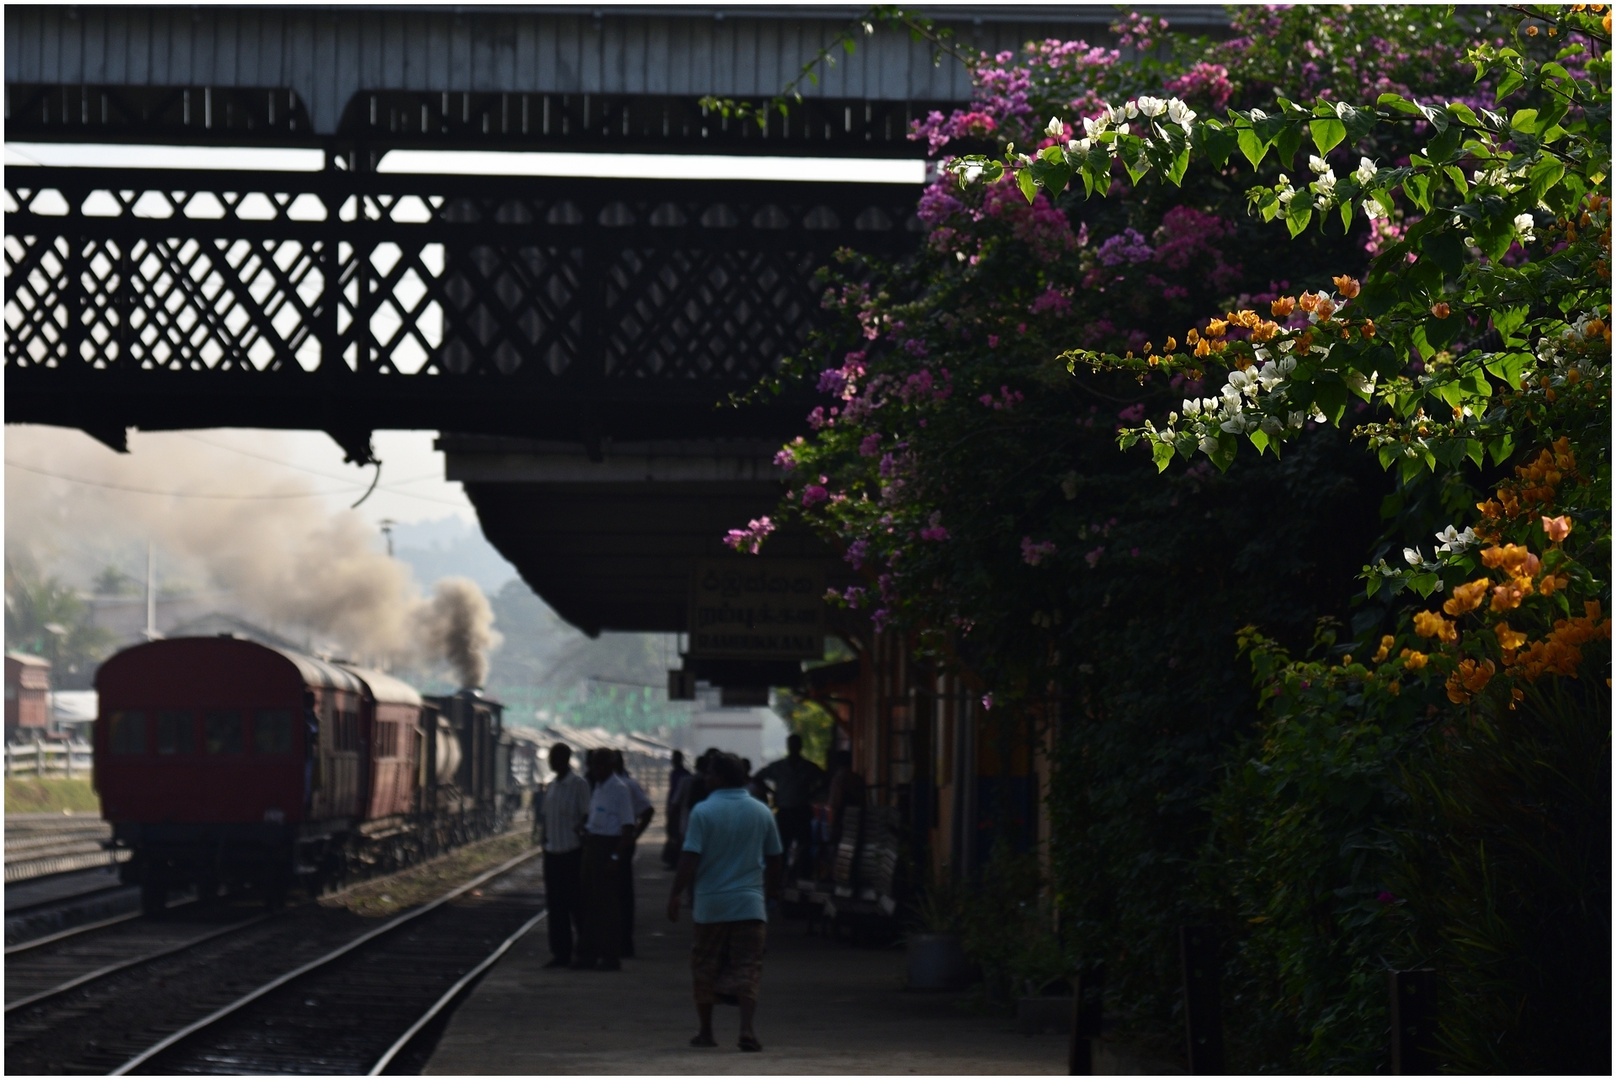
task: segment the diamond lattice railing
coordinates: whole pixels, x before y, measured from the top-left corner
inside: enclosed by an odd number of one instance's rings
[[[603,431],[626,401],[643,410],[710,403],[759,379],[801,346],[822,315],[814,274],[840,246],[895,257],[915,242],[914,190],[875,185],[399,176],[368,174],[221,173],[29,168],[7,171],[4,261],[8,420],[72,421],[74,396],[101,426],[198,426],[255,416],[271,426],[329,426],[337,420],[279,415],[284,402],[320,400],[357,428],[418,426],[531,431],[521,405],[586,416]]]

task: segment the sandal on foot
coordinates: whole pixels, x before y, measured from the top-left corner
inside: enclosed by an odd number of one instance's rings
[[[753,1036],[741,1036],[738,1043],[739,1049],[746,1052],[758,1052],[763,1049],[760,1042]]]
[[[711,1035],[699,1033],[690,1039],[690,1044],[692,1047],[705,1048],[716,1047],[717,1043]]]

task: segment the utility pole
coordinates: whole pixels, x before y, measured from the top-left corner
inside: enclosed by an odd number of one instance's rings
[[[148,553],[146,579],[146,623],[144,634],[147,641],[154,641],[161,637],[156,628],[156,563],[154,542],[148,540]]]
[[[379,522],[379,526],[386,540],[387,553],[390,558],[394,557],[393,528],[397,524],[393,519],[383,519]]]

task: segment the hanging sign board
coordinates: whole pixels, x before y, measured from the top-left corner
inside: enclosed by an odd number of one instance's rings
[[[698,561],[693,571],[688,626],[689,656],[704,658],[767,659],[820,659],[824,653],[825,575],[822,563],[809,560],[771,560],[751,556]]]

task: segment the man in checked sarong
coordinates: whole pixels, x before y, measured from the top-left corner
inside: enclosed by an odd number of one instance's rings
[[[696,931],[692,954],[693,991],[700,1027],[690,1044],[699,1047],[716,1046],[712,1028],[713,1006],[720,1000],[740,1006],[740,1050],[761,1051],[753,1026],[766,939],[766,896],[776,893],[783,849],[769,809],[745,791],[746,771],[740,759],[724,753],[713,760],[711,770],[715,791],[692,809],[668,906],[669,921],[677,922],[684,893],[693,886],[692,915]]]

